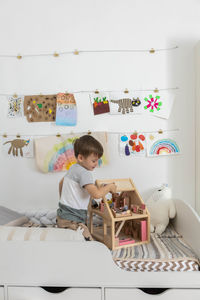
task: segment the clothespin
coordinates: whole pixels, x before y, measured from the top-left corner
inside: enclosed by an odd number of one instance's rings
[[[59,57],[59,53],[55,52],[53,54],[54,57]]]
[[[15,92],[13,95],[13,98],[17,98],[18,96]]]
[[[57,132],[56,137],[61,137],[61,135],[62,134],[58,133]]]
[[[92,132],[89,130],[88,131],[88,135],[91,135]]]
[[[159,129],[158,132],[159,134],[163,134],[163,130],[161,129]]]
[[[7,138],[7,134],[5,132],[2,136],[5,138]]]
[[[99,94],[99,90],[98,92],[97,88],[94,92],[95,94]]]
[[[79,52],[76,48],[74,51],[74,55],[79,55]]]
[[[155,88],[154,91],[154,93],[159,93],[159,92],[158,88]]]
[[[129,93],[129,89],[128,91],[127,87],[124,91],[124,93]]]
[[[17,134],[16,137],[19,138],[22,136],[19,134]]]
[[[154,135],[150,134],[149,137],[150,140],[154,140],[155,136],[154,138]]]
[[[22,55],[18,54],[16,58],[20,60],[21,58],[22,60]]]
[[[153,54],[154,52],[155,54],[155,49],[153,48],[152,47],[149,51],[149,53]]]

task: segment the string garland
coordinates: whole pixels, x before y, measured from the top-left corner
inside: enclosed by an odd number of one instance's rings
[[[112,131],[103,131],[105,130],[97,131],[93,131],[87,130],[89,131],[83,131],[84,134],[90,134],[98,132],[105,132],[110,135],[115,135],[127,133],[125,134],[136,134],[140,132],[147,134],[148,133],[157,133],[162,134],[165,132],[171,132],[178,131],[181,129],[177,128],[175,129],[171,129],[161,130],[163,129],[148,131],[139,130],[127,131],[116,132]],[[63,133],[45,134],[18,134],[9,134],[5,133],[1,134],[0,135],[1,136],[5,138],[9,136],[15,136],[18,138],[20,138],[22,136],[38,136],[42,137],[49,136],[53,136],[60,137],[64,135],[73,134],[71,135],[81,133],[78,131],[79,132],[69,131],[71,132]]]
[[[127,89],[127,88],[123,90],[97,90],[99,89],[93,90],[85,90],[75,91],[65,90],[64,94],[65,93],[68,94],[72,94],[89,93],[95,93],[97,94],[103,92],[103,93],[120,92],[118,93],[123,92],[126,94],[130,92],[146,92],[151,91],[155,93],[159,93],[160,91],[173,90],[177,90],[180,88],[178,87],[172,87],[168,88],[164,88],[158,89],[159,88],[149,89]],[[55,92],[35,93],[37,92],[29,93],[31,92],[23,93],[1,93],[0,91],[0,96],[6,96],[4,97],[12,96],[17,99],[18,95],[22,96],[23,95],[33,95],[31,94],[37,95],[41,95],[56,94],[59,92]]]
[[[28,54],[9,55],[5,54],[0,54],[0,58],[14,58],[20,60],[24,58],[35,57],[41,57],[48,56],[57,58],[63,55],[71,55],[69,54],[77,55],[87,53],[135,53],[140,52],[152,54],[158,52],[174,50],[178,48],[178,46],[173,46],[175,47],[153,49],[155,48],[147,49],[126,49],[112,50],[114,49],[106,50],[80,50],[76,49],[73,51],[63,51],[51,53]],[[176,90],[180,88],[176,87],[173,87],[171,88],[165,88],[157,89],[159,88],[149,89],[127,89],[127,88],[123,91],[125,93],[142,91],[152,91],[156,93],[160,91],[171,90]],[[68,90],[64,92],[67,93],[77,94],[81,93],[95,93],[97,94],[101,92],[122,92],[121,90],[101,90],[95,89],[97,90],[92,90],[72,91]],[[160,129],[156,131],[137,131],[125,132],[128,133],[135,133],[139,132],[148,133],[160,133],[171,131],[177,131],[180,129],[174,129],[162,130]],[[75,134],[77,133],[72,131],[69,133],[45,134],[31,134],[30,136],[56,136],[58,137],[62,135],[69,134]],[[38,93],[29,93],[31,92],[26,93],[22,92],[24,93],[19,93],[19,95],[28,95],[33,94],[38,95],[49,94],[53,94],[52,92]],[[0,132],[0,136],[4,137],[11,136],[15,136],[20,139],[21,134],[5,134],[7,133],[1,134]],[[12,93],[4,93],[0,92],[0,96],[4,96],[6,97],[12,95]],[[124,132],[106,132],[109,134],[123,134]],[[18,94],[14,92],[13,97],[17,98]],[[89,131],[85,132],[86,134],[90,134],[93,132]],[[22,135],[28,135],[27,133]],[[56,94],[58,93],[53,93]]]
[[[178,46],[172,46],[174,47],[153,49],[155,48],[147,49],[121,49],[117,50],[117,49],[91,50],[80,50],[76,49],[72,51],[63,51],[51,53],[47,53],[31,54],[22,54],[12,55],[4,54],[0,54],[0,58],[14,58],[20,60],[24,59],[23,58],[48,56],[57,58],[63,55],[67,55],[71,54],[76,55],[87,53],[131,53],[144,52],[148,53],[153,54],[157,52],[167,51],[174,50],[178,48]]]

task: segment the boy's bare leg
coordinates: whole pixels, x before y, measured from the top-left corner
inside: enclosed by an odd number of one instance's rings
[[[85,224],[81,223],[77,223],[73,221],[63,219],[58,216],[57,217],[57,224],[58,228],[66,228],[74,230],[77,230],[79,226],[80,227],[83,229],[83,235],[86,239],[87,240],[92,241],[93,239],[90,233],[88,228]]]
[[[83,236],[87,239],[85,240],[93,241],[92,235],[91,234],[88,228],[85,224],[81,223],[78,223],[78,224],[83,230]]]
[[[73,230],[77,230],[79,226],[78,223],[68,220],[60,218],[61,217],[57,216],[57,226],[60,228],[68,228]]]

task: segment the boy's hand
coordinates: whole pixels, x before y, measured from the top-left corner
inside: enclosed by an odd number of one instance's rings
[[[110,185],[109,183],[110,188],[110,192],[113,194],[114,193],[116,193],[117,187],[115,183],[111,183]]]
[[[110,193],[114,193],[116,192],[116,188],[117,188],[115,184],[113,183],[109,184],[103,184],[98,188],[96,185],[92,184],[85,185],[84,187],[91,196],[92,198],[99,199],[106,195],[107,193],[112,192]]]
[[[106,187],[110,190],[108,191],[112,193],[112,194],[116,193],[117,185],[116,187],[115,183],[112,183],[108,184],[101,184],[101,188],[102,187],[108,186]]]

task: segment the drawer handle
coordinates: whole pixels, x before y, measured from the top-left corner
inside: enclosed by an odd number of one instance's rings
[[[164,293],[167,289],[168,291],[168,288],[139,288],[140,290],[147,294],[156,295]]]
[[[41,288],[50,293],[61,293],[67,289],[69,288],[67,287],[61,287],[47,286],[41,286]]]

